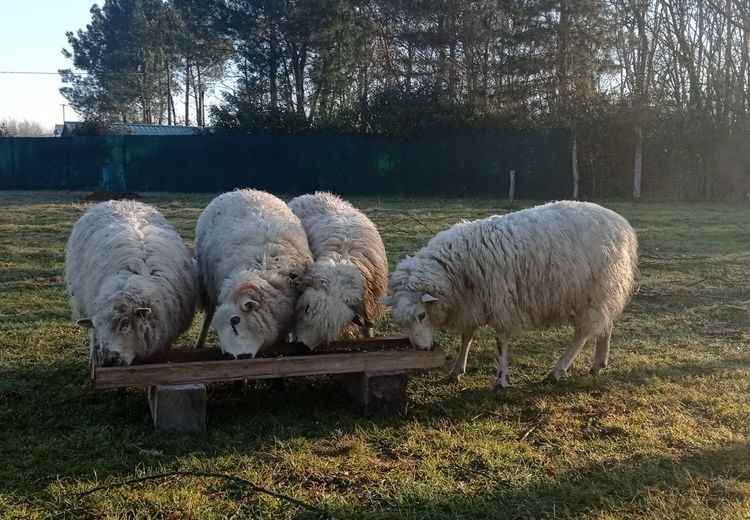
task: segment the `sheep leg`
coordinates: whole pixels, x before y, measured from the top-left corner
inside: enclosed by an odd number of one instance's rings
[[[555,382],[563,377],[577,355],[585,344],[589,337],[577,331],[576,332],[572,340],[562,355],[555,364],[552,370],[543,381],[545,382]]]
[[[452,382],[458,382],[461,376],[465,373],[468,355],[473,338],[473,332],[468,334],[462,334],[461,341],[462,341],[461,348],[453,368],[448,376],[448,380]]]
[[[209,311],[204,309],[203,315],[203,319],[199,335],[194,345],[194,348],[203,348],[204,344],[213,316],[214,312],[213,310]]]
[[[509,385],[508,351],[509,345],[509,339],[506,335],[496,334],[496,340],[498,352],[498,373],[494,388],[496,390],[501,390],[506,389]]]
[[[612,328],[610,328],[597,338],[594,356],[590,369],[590,374],[594,376],[598,375],[600,371],[608,366],[608,360],[612,330]]]

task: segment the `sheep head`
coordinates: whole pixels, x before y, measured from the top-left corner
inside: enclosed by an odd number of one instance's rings
[[[395,291],[390,295],[377,302],[391,307],[394,321],[405,330],[410,340],[415,347],[422,350],[428,350],[432,348],[434,334],[439,322],[434,304],[440,299],[429,292],[403,289]]]
[[[211,323],[219,337],[219,344],[222,350],[235,356],[246,355],[255,356],[261,348],[275,343],[288,329],[292,311],[292,298],[255,273],[245,272],[243,281],[229,280],[222,291]]]
[[[295,327],[294,331],[296,338],[312,349],[322,344],[341,339],[343,331],[353,323],[362,327],[371,325],[366,314],[364,302],[365,280],[358,268],[349,261],[325,259],[315,263],[308,273],[296,279],[294,283],[302,292],[295,305]]]

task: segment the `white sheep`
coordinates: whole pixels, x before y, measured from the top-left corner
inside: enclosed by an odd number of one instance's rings
[[[365,336],[373,336],[372,322],[383,314],[383,309],[376,301],[387,294],[388,266],[385,248],[376,227],[364,214],[342,199],[326,192],[298,196],[289,202],[289,206],[302,222],[315,263],[308,273],[298,278],[293,283],[304,291],[295,305],[295,337],[311,348],[345,337],[357,337],[360,327]]]
[[[585,343],[598,335],[591,371],[594,375],[607,366],[612,326],[629,300],[633,287],[637,261],[637,240],[635,232],[624,218],[612,211],[592,203],[564,201],[555,202],[505,215],[459,223],[435,236],[422,250],[400,262],[391,278],[391,295],[380,302],[392,306],[394,320],[408,331],[408,335],[418,349],[431,348],[434,330],[443,328],[458,331],[462,338],[461,350],[449,378],[457,381],[465,372],[467,358],[475,329],[487,324],[495,329],[499,360],[496,389],[508,386],[508,346],[510,338],[529,329],[571,323],[574,327],[574,337],[547,377],[551,382],[561,378]]]
[[[204,319],[196,347],[202,346],[210,324],[217,330],[221,349],[235,356],[250,354],[254,357],[260,349],[281,340],[291,329],[294,305],[297,295],[291,280],[303,273],[313,264],[305,233],[299,220],[281,199],[262,191],[245,189],[225,193],[215,198],[201,213],[196,226],[195,254],[198,265]]]
[[[180,236],[154,207],[135,201],[110,201],[98,204],[87,210],[74,226],[66,246],[65,267],[65,283],[71,304],[73,317],[79,325],[90,328],[91,359],[105,365],[127,365],[169,348],[174,340],[190,326],[195,313],[197,290],[197,275],[194,261]]]

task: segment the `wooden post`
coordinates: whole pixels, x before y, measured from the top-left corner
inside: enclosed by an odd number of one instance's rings
[[[508,200],[510,204],[512,204],[514,200],[515,182],[515,170],[510,170],[509,175],[510,173],[510,183]]]
[[[155,429],[162,432],[183,433],[192,433],[204,430],[206,425],[206,386],[202,384],[179,384],[177,385],[159,385],[149,387],[148,394],[149,406]]]
[[[342,375],[342,382],[346,391],[363,412],[368,413],[405,414],[407,409],[407,396],[406,391],[408,376],[406,372],[399,370],[391,371],[363,372]]]

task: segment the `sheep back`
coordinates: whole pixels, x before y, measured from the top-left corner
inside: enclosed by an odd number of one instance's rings
[[[298,295],[292,284],[292,279],[303,274],[313,263],[304,231],[298,219],[280,199],[263,191],[244,189],[226,193],[215,198],[201,214],[197,222],[195,251],[199,269],[201,290],[205,313],[204,324],[200,337],[204,336],[209,317],[219,337],[219,345],[223,351],[235,355],[256,355],[259,350],[281,340],[291,328],[295,302]]]
[[[149,352],[138,354],[147,355],[168,348],[177,336],[190,326],[195,311],[197,287],[197,275],[194,262],[180,236],[159,212],[151,206],[135,201],[110,201],[98,204],[88,209],[74,226],[66,246],[64,279],[74,319],[92,318],[99,313],[117,314],[113,309],[137,305],[151,308],[150,320],[153,325],[151,332],[154,336],[149,339]]]
[[[313,257],[315,261],[326,258],[345,258],[357,267],[365,281],[364,304],[368,319],[375,320],[383,316],[384,308],[376,302],[388,292],[388,265],[386,251],[381,237],[374,223],[363,213],[346,201],[328,192],[317,192],[297,197],[289,202],[289,206],[302,222]]]

